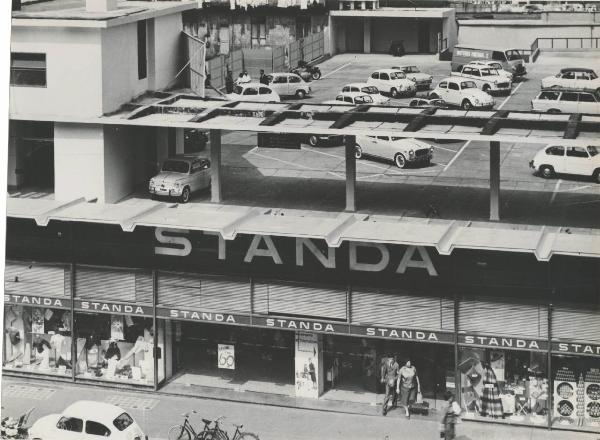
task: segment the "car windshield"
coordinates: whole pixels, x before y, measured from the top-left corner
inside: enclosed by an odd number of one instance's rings
[[[393,79],[405,79],[406,77],[406,75],[402,72],[391,72],[390,74],[390,78]]]
[[[597,79],[598,77],[595,72],[592,71],[588,72],[588,73],[591,80]]]
[[[465,82],[461,82],[461,89],[477,88],[475,82],[471,81],[467,81]]]
[[[505,53],[506,57],[508,61],[520,60],[524,59],[523,58],[519,51],[514,49],[512,50],[507,50]]]
[[[480,69],[481,75],[484,76],[491,76],[498,75],[497,71],[495,69],[491,69],[487,68],[489,69]]]
[[[355,103],[373,103],[373,99],[369,96],[367,95],[364,95],[360,96],[356,96],[355,99]]]
[[[189,169],[189,163],[188,163],[184,161],[172,160],[168,160],[163,163],[162,171],[168,172],[187,173],[188,173]]]
[[[501,64],[499,63],[492,63],[488,65],[491,67],[489,68],[498,69],[496,70],[501,70],[503,69]]]
[[[367,87],[362,87],[361,90],[363,93],[372,94],[379,94],[379,90],[375,87],[373,86],[369,86]]]
[[[410,66],[405,69],[406,72],[415,73],[420,73],[420,70],[415,66]]]
[[[237,85],[233,87],[233,93],[240,95],[242,94],[243,90],[243,88],[241,86]]]
[[[114,419],[113,424],[119,431],[122,431],[129,427],[132,423],[133,425],[133,420],[130,415],[126,413],[122,413],[122,414],[118,416]]]
[[[596,147],[594,146],[588,146],[587,149],[588,152],[591,157],[598,155],[598,151]]]

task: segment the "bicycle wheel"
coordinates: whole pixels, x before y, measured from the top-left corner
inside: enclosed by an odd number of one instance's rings
[[[169,429],[168,434],[168,440],[194,440],[192,435],[187,428],[182,425],[174,425]]]
[[[258,436],[256,434],[249,432],[243,432],[239,434],[238,440],[260,440]]]

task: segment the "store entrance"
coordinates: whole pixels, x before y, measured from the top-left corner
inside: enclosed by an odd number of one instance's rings
[[[294,395],[294,333],[282,331],[189,322],[172,322],[175,329],[175,376],[172,382],[188,386],[192,385],[231,389],[237,391],[250,391],[289,395]]]

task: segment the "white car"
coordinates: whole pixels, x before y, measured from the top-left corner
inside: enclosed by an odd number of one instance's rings
[[[270,73],[267,77],[269,87],[280,96],[294,96],[301,100],[311,93],[311,86],[298,75],[294,73]]]
[[[542,90],[531,102],[532,110],[537,112],[558,113],[579,113],[600,114],[600,97],[599,93],[580,91],[552,89],[554,90]]]
[[[148,438],[134,420],[126,411],[119,407],[108,403],[91,401],[77,401],[69,406],[60,414],[51,414],[38,419],[29,430],[29,440],[96,440],[101,437],[111,440],[147,440]]]
[[[390,94],[391,97],[395,98],[404,95],[413,96],[416,92],[416,85],[412,80],[408,79],[403,72],[393,69],[384,69],[373,72],[367,80],[367,84],[376,86],[381,92]]]
[[[528,165],[543,177],[547,178],[551,178],[558,174],[568,174],[586,176],[590,176],[598,183],[600,183],[600,146],[575,147],[571,146],[549,145],[538,152]]]
[[[382,95],[377,87],[370,85],[366,83],[352,83],[345,85],[342,89],[342,93],[351,92],[361,93],[370,95],[373,100],[374,104],[384,104],[390,101],[389,98]]]
[[[401,71],[405,74],[407,78],[413,81],[416,85],[418,89],[429,89],[431,86],[433,78],[431,75],[421,72],[417,66],[413,65],[407,65],[403,66],[392,67],[392,69]]]
[[[543,88],[560,88],[597,91],[600,92],[600,79],[594,71],[595,70],[584,68],[564,68],[556,75],[543,78],[541,84]]]
[[[467,66],[480,66],[487,67],[491,69],[495,69],[499,74],[508,78],[512,83],[514,76],[512,73],[506,70],[504,70],[502,64],[496,61],[475,60],[468,63]]]
[[[149,184],[149,191],[152,196],[178,197],[182,203],[187,203],[192,193],[210,187],[211,182],[210,167],[210,160],[202,156],[194,154],[181,154],[165,160],[161,169],[160,173],[150,179]]]
[[[493,108],[495,101],[489,94],[478,89],[474,81],[469,80],[458,77],[448,77],[439,82],[434,90],[429,94],[429,98],[434,99],[443,99],[447,104],[459,106],[465,110],[476,109],[489,109]]]
[[[433,147],[425,142],[415,139],[384,136],[374,136],[356,135],[355,158],[360,159],[366,155],[373,156],[393,161],[396,166],[400,168],[404,168],[409,164],[416,164],[429,165],[433,156]]]
[[[327,104],[332,104],[345,105],[352,106],[365,104],[369,104],[373,105],[374,101],[371,95],[366,93],[358,92],[345,92],[337,95],[334,100],[329,100],[322,103]]]
[[[234,85],[233,93],[225,95],[230,101],[243,101],[266,102],[281,102],[280,95],[269,86],[260,83],[252,82],[250,83]]]
[[[504,76],[499,74],[496,70],[486,67],[468,64],[463,67],[460,73],[453,73],[453,76],[457,76],[474,81],[478,88],[487,93],[510,93],[511,89],[511,81]]]

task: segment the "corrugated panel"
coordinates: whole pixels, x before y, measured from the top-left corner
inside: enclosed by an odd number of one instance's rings
[[[269,306],[268,297],[268,284],[256,284],[255,282],[253,289],[252,302],[253,300],[253,312],[260,314],[268,314],[268,304]]]
[[[136,301],[140,303],[146,303],[151,304],[153,301],[153,287],[152,272],[141,271],[135,273],[135,281],[136,297]]]
[[[420,329],[454,331],[454,308],[452,299],[445,298],[404,295],[398,292],[391,292],[361,289],[352,291],[351,304],[351,323],[373,324]]]
[[[103,301],[126,302],[136,303],[136,271],[131,271],[112,268],[106,268],[82,266],[77,266],[75,272],[75,277],[76,297]]]
[[[202,276],[194,274],[163,272],[158,273],[158,305],[173,306],[211,311],[226,312],[250,312],[250,280]]]
[[[555,306],[552,310],[552,339],[557,340],[583,341],[594,343],[600,343],[600,310],[596,308],[580,309],[563,306]]]
[[[483,333],[502,336],[519,336],[527,338],[547,338],[548,323],[547,318],[547,306],[543,305],[508,303],[490,300],[479,300],[461,299],[459,303],[459,331]]]
[[[5,267],[5,275],[4,284],[6,293],[32,295],[37,295],[47,297],[59,297],[70,296],[70,270],[68,265],[56,265],[44,264],[33,262],[11,262],[7,261]]]
[[[346,299],[347,291],[340,289],[334,289],[296,284],[283,284],[267,283],[268,295],[268,312],[272,314],[315,317],[333,319],[347,320]]]

